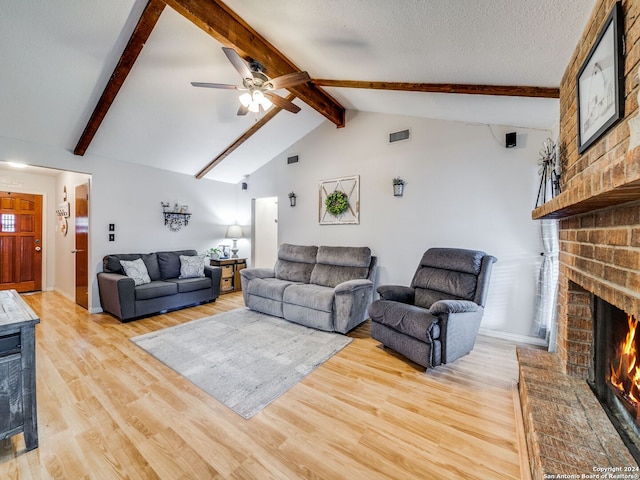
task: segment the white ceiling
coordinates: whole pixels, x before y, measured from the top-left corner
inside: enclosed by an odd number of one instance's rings
[[[593,0],[230,0],[226,4],[301,69],[308,71],[312,78],[325,79],[557,87],[595,4]],[[16,2],[4,1],[0,15],[2,73],[0,77],[0,137],[12,137],[73,150],[145,5],[147,0],[23,0]],[[254,116],[237,117],[238,100],[236,91],[193,88],[190,81],[238,84],[241,80],[216,41],[167,6],[89,148],[87,154],[137,163],[194,175],[251,126]],[[551,129],[558,123],[558,100],[326,88],[347,109],[480,123]],[[327,120],[302,102],[295,101],[303,109],[297,116],[283,111],[205,177],[235,184]]]

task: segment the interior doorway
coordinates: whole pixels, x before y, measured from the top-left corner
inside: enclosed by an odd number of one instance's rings
[[[0,290],[14,289],[20,292],[39,291],[42,287],[42,195],[7,192],[0,192]]]
[[[75,299],[77,304],[88,310],[88,249],[89,243],[88,239],[89,227],[89,182],[75,186],[75,247],[74,251],[75,255]]]
[[[252,267],[272,268],[277,260],[278,242],[278,197],[265,197],[252,199]]]

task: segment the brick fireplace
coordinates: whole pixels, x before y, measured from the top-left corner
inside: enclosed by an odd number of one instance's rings
[[[560,128],[559,147],[562,166],[562,193],[535,210],[532,215],[534,219],[559,218],[560,234],[560,273],[558,295],[558,321],[557,354],[519,348],[520,376],[519,386],[530,462],[534,478],[560,474],[595,474],[594,468],[630,467],[637,465],[586,383],[593,374],[594,322],[594,298],[598,297],[630,315],[640,317],[640,146],[629,150],[630,140],[629,120],[638,115],[638,72],[640,65],[640,1],[622,0],[624,20],[625,116],[581,155],[577,150],[576,75],[614,4],[615,0],[599,0],[564,75],[560,89]]]

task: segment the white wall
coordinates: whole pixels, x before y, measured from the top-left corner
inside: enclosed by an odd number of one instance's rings
[[[196,180],[193,176],[176,174],[166,171],[88,155],[80,158],[65,150],[0,136],[0,161],[20,161],[28,164],[84,173],[91,176],[89,207],[90,222],[89,229],[90,252],[89,277],[90,284],[89,299],[90,312],[100,312],[96,273],[102,270],[102,257],[110,253],[128,253],[191,248],[201,252],[221,243],[232,244],[224,237],[227,225],[243,220],[248,223],[250,215],[239,216],[236,208],[240,190],[239,186],[207,180]],[[60,258],[54,260],[53,255],[47,257],[47,286],[57,288],[65,295],[74,298],[74,290],[70,290],[73,280],[68,270],[73,242],[72,229],[63,241],[56,233],[56,222],[52,219],[45,227],[50,244],[58,239]],[[65,174],[58,180],[37,179],[44,185],[27,189],[31,193],[47,193],[46,209],[55,211],[55,205],[62,201],[60,185],[67,183],[67,191],[72,191],[80,177],[73,174]],[[161,205],[162,201],[189,205],[192,216],[189,225],[177,232],[171,232],[164,224]],[[115,242],[108,242],[108,223],[115,223]],[[240,240],[240,254],[249,255],[248,240]],[[73,226],[73,217],[68,222]]]
[[[279,196],[279,242],[284,243],[342,245],[368,245],[379,258],[378,284],[409,284],[423,251],[432,246],[448,246],[483,250],[497,257],[482,328],[529,336],[534,313],[535,283],[541,248],[537,223],[530,219],[538,187],[537,164],[539,147],[552,132],[451,122],[367,113],[350,114],[346,128],[338,129],[325,123],[251,176],[249,193],[252,198],[273,195]],[[360,225],[318,225],[318,184],[320,180],[352,175],[360,175]],[[388,145],[388,133],[411,127],[411,141]],[[404,197],[393,197],[391,180],[398,175],[407,181]],[[518,147],[509,149],[504,148],[504,133],[517,130]],[[291,209],[286,195],[293,190],[297,195],[297,206]],[[286,157],[299,154],[299,163],[287,165]],[[248,200],[240,199],[245,209]]]

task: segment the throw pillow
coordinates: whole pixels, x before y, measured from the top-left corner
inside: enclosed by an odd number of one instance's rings
[[[146,284],[151,282],[150,275],[149,277],[148,271],[144,262],[141,258],[132,261],[120,260],[120,264],[121,264],[124,271],[127,276],[133,278],[136,286]]]
[[[204,272],[205,262],[205,255],[189,256],[179,255],[181,265],[179,278],[196,278],[205,276]]]

